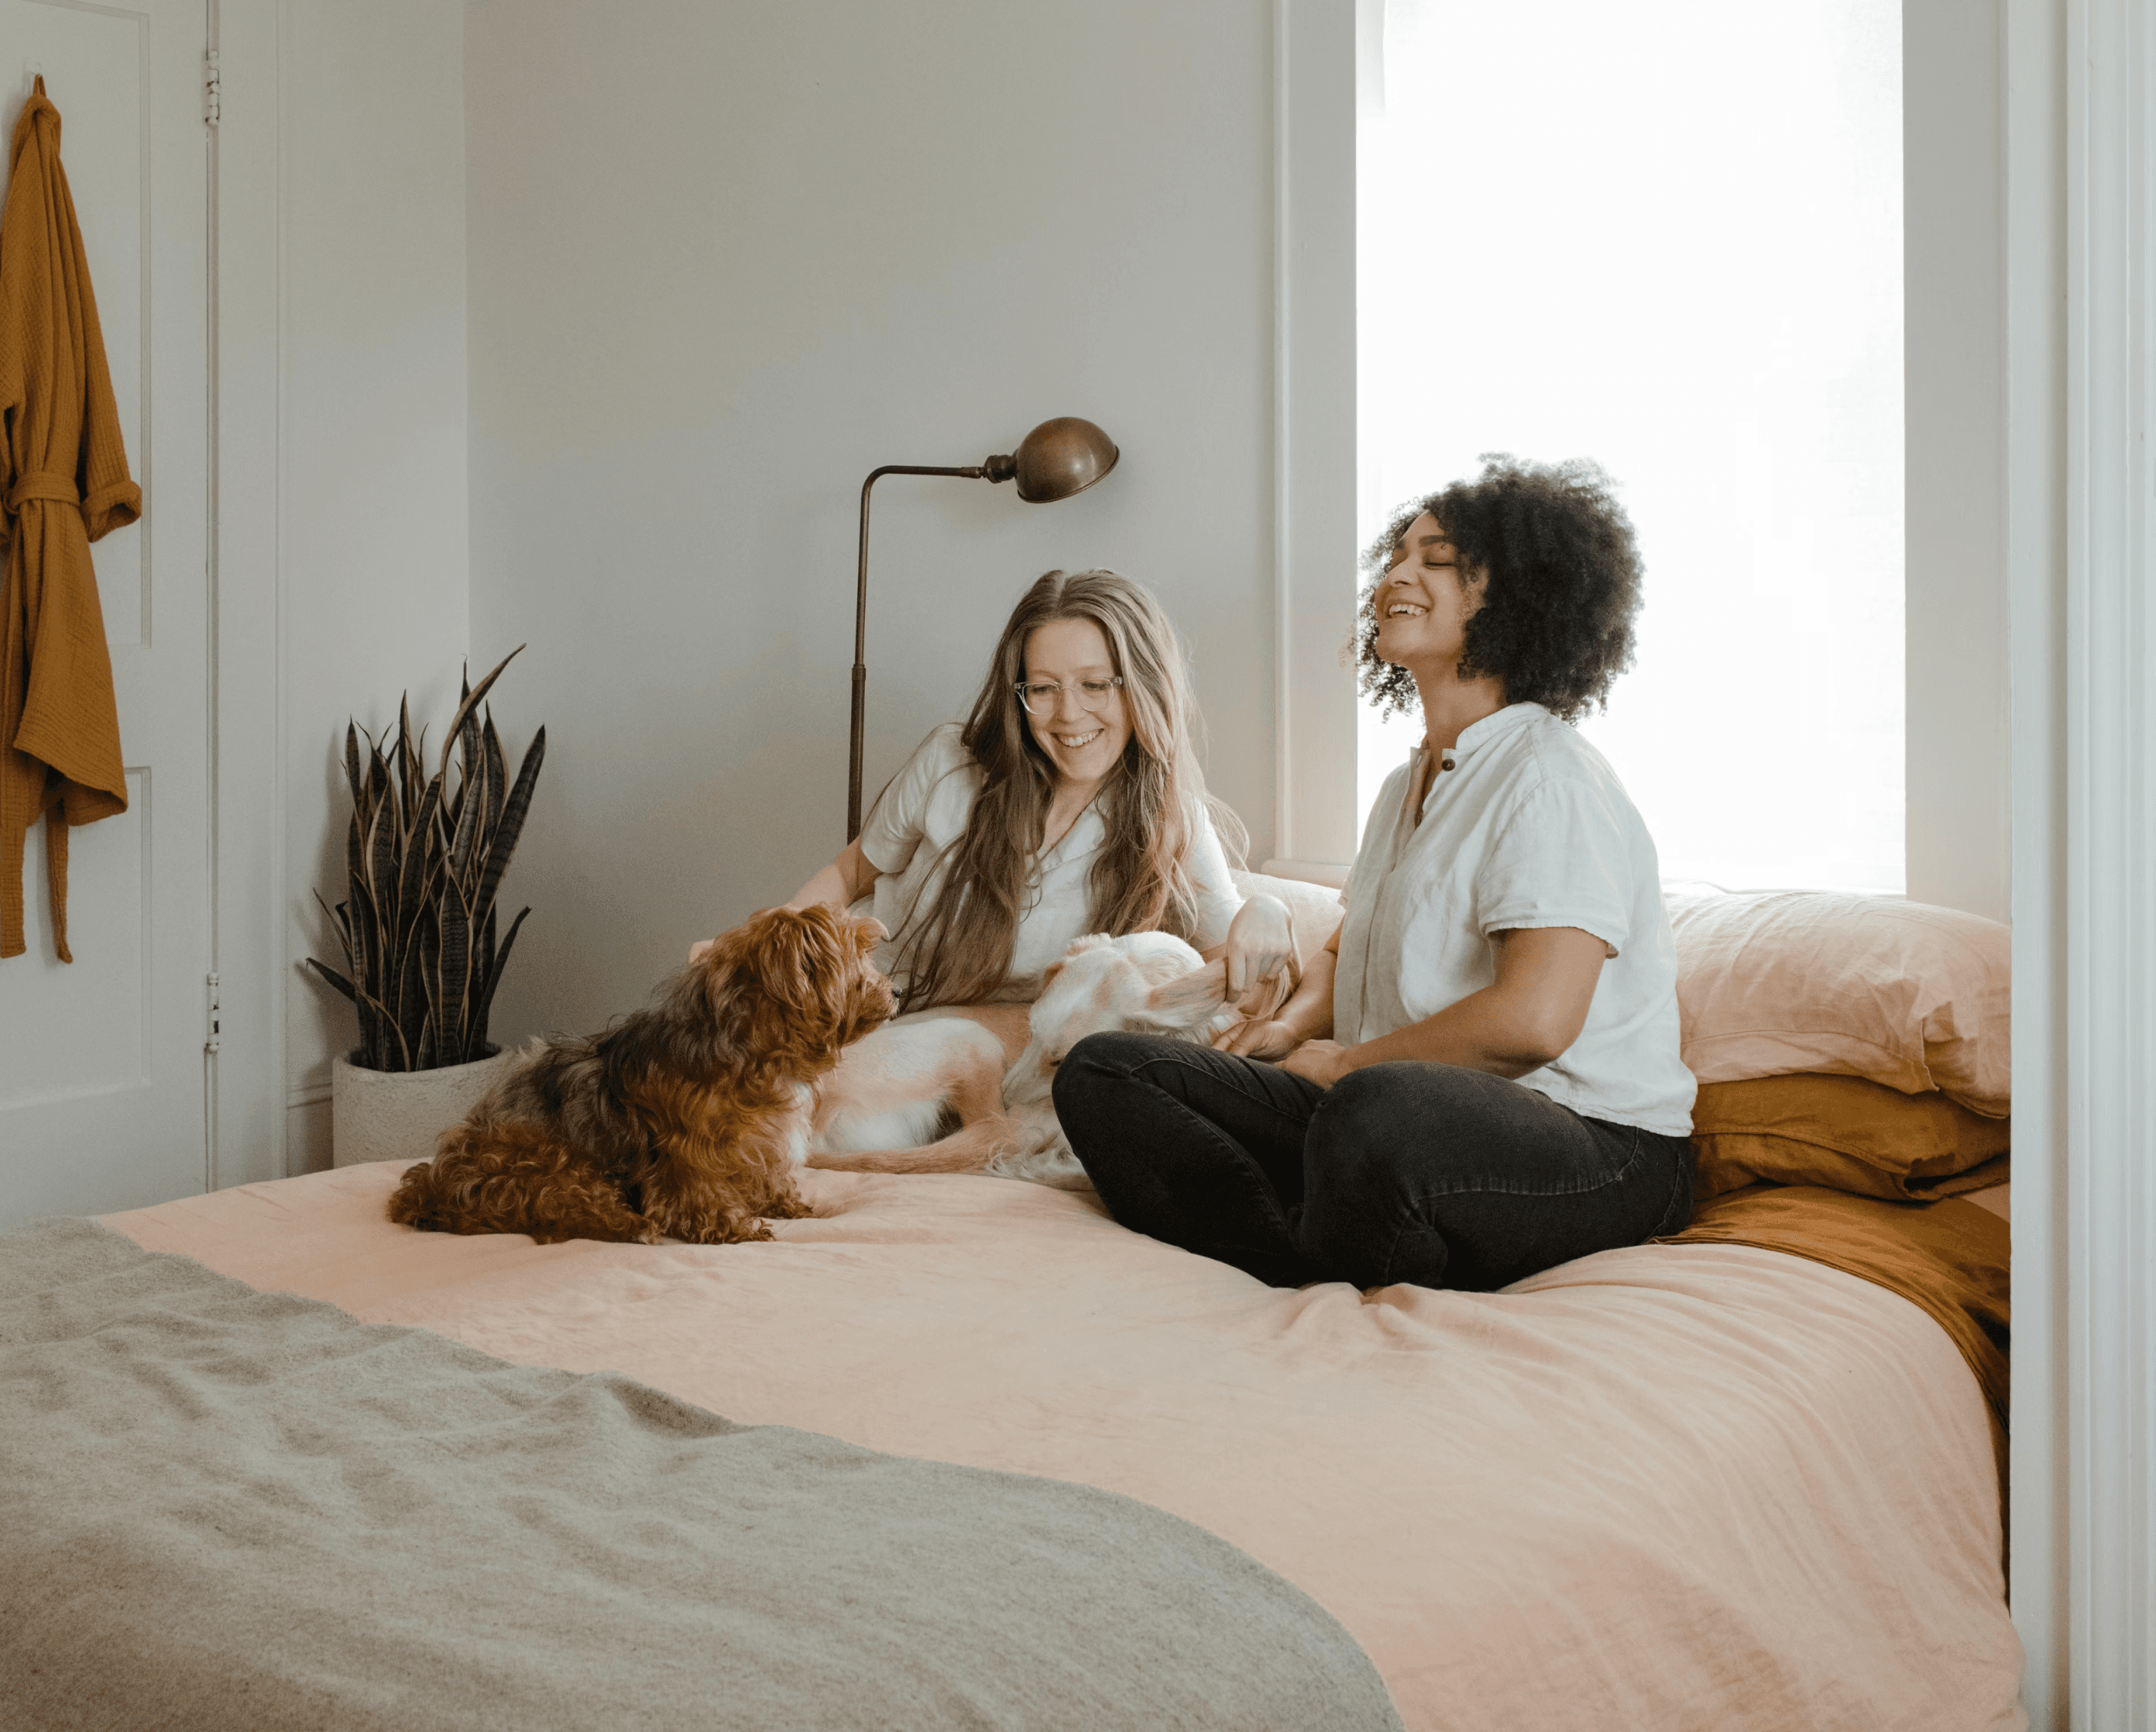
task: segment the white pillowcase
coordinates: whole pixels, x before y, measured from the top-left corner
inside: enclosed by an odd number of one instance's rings
[[[2008,927],[1973,914],[1891,897],[1806,891],[1730,893],[1702,885],[1668,883],[1663,889],[1676,945],[1682,1057],[1702,1084],[1807,1072],[1860,1076],[1910,1094],[1938,1089],[1974,1113],[1994,1118],[2010,1116],[2010,935]]]

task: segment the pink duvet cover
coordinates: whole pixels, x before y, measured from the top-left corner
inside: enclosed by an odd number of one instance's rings
[[[818,1218],[775,1224],[776,1242],[721,1248],[424,1235],[388,1224],[382,1206],[403,1167],[393,1162],[253,1185],[105,1218],[148,1248],[182,1252],[257,1286],[325,1298],[368,1320],[424,1326],[512,1361],[625,1372],[739,1421],[789,1424],[895,1452],[1079,1481],[1137,1498],[1205,1526],[1296,1582],[1336,1615],[1375,1660],[1409,1728],[1668,1732],[1972,1732],[2026,1726],[2016,1698],[2022,1653],[2003,1601],[1999,1500],[1983,1396],[1949,1339],[1914,1304],[1849,1275],[1797,1257],[1733,1245],[1640,1246],[1578,1260],[1497,1295],[1324,1285],[1289,1293],[1115,1226],[1089,1197],[976,1176],[806,1175]]]

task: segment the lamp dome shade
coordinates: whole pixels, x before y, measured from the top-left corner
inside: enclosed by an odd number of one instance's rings
[[[1016,491],[1020,499],[1031,503],[1062,500],[1091,486],[1114,468],[1120,455],[1117,448],[1101,429],[1089,421],[1076,417],[1059,417],[1042,423],[1025,436],[1014,455]]]

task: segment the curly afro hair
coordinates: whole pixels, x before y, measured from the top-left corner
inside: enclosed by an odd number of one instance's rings
[[[1635,619],[1641,603],[1641,569],[1634,532],[1608,475],[1589,460],[1541,465],[1490,453],[1479,481],[1460,481],[1403,506],[1362,557],[1368,583],[1362,595],[1356,643],[1361,691],[1386,714],[1412,710],[1419,700],[1411,673],[1378,657],[1376,594],[1394,548],[1414,520],[1427,511],[1450,536],[1465,571],[1486,577],[1484,601],[1466,625],[1460,677],[1494,676],[1502,681],[1507,702],[1537,702],[1568,722],[1605,704],[1610,686],[1633,659]]]

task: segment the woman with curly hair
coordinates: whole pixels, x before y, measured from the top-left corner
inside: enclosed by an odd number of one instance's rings
[[[880,795],[859,837],[797,892],[789,907],[868,899],[890,935],[876,959],[900,989],[901,1010],[1031,999],[1043,972],[1081,934],[1163,930],[1188,940],[1210,959],[1225,955],[1230,992],[1240,995],[1296,969],[1286,907],[1273,896],[1240,897],[1220,832],[1240,852],[1243,830],[1230,809],[1208,794],[1197,758],[1199,724],[1181,642],[1166,614],[1144,586],[1110,571],[1049,572],[1029,587],[1009,618],[968,721],[935,728]]]
[[[1054,1097],[1065,1133],[1107,1208],[1122,1223],[1286,1286],[1322,1278],[1490,1290],[1574,1257],[1681,1229],[1690,1212],[1691,1077],[1680,1058],[1674,948],[1651,838],[1609,763],[1569,724],[1605,696],[1630,658],[1641,575],[1632,531],[1602,471],[1587,462],[1543,466],[1493,456],[1481,474],[1407,506],[1369,551],[1359,640],[1363,690],[1391,709],[1419,704],[1425,738],[1378,794],[1342,897],[1344,921],[1278,1014],[1235,1028],[1215,1051],[1122,1033],[1080,1041],[1057,1070]]]

